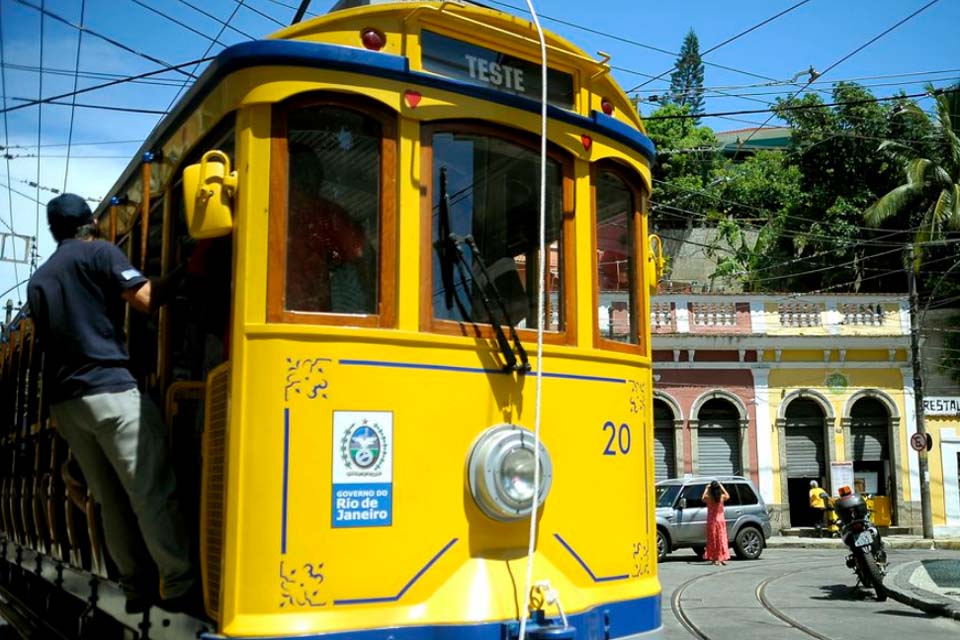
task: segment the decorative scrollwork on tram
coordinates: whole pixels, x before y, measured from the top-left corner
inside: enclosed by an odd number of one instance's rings
[[[325,607],[327,603],[320,595],[321,587],[324,581],[323,571],[324,563],[303,563],[299,568],[285,569],[284,561],[280,561],[280,608],[293,607]]]
[[[329,384],[322,364],[332,362],[330,358],[295,358],[286,357],[287,371],[284,392],[284,401],[288,403],[292,396],[301,396],[308,400],[314,400],[318,398],[327,399],[327,391]]]

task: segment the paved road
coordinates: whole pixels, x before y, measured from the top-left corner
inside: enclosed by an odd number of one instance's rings
[[[723,568],[698,561],[690,550],[678,550],[659,566],[664,598],[662,608],[665,640],[686,640],[697,637],[682,625],[674,611],[675,605],[710,640],[809,640],[814,637],[842,640],[905,639],[921,637],[925,640],[957,640],[960,636],[960,622],[932,616],[890,599],[882,603],[876,601],[871,590],[855,589],[856,577],[844,565],[845,551],[810,549],[767,549],[759,560],[750,562],[733,560]],[[889,550],[890,564],[933,558],[960,558],[960,551]],[[810,635],[777,618],[765,609],[758,598],[758,591],[772,607],[820,635]]]

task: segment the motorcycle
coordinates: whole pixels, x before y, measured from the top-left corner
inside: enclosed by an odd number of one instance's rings
[[[840,497],[834,500],[834,509],[839,516],[839,523],[841,527],[840,536],[851,552],[846,561],[846,567],[853,569],[858,579],[858,584],[874,589],[877,601],[884,602],[887,598],[887,591],[883,584],[883,579],[886,572],[887,555],[878,529],[871,521],[866,503],[860,495],[853,494],[848,487],[841,487]]]

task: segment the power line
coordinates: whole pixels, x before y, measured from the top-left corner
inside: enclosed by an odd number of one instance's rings
[[[854,77],[835,80],[815,80],[811,85],[846,83],[858,83],[863,80],[873,80],[906,77],[951,74],[960,72],[960,68],[952,69],[919,71],[890,74]],[[776,81],[772,82],[735,85],[727,85],[707,86],[702,89],[706,91],[714,91],[723,90],[730,91],[739,89],[768,88],[775,86],[790,85],[796,84],[788,81]],[[664,88],[654,88],[642,90],[637,89],[632,92],[661,93]],[[865,86],[884,86],[882,85],[861,85]],[[788,90],[780,93],[788,93]]]
[[[168,15],[159,10],[149,6],[140,0],[128,0],[131,2],[146,9],[151,12],[156,14],[179,26],[184,29],[216,44],[221,44],[221,46],[227,46],[215,39],[200,31],[190,26],[178,19]]]
[[[838,106],[843,106],[881,102],[893,101],[930,95],[927,91],[922,93],[906,94],[884,97],[876,97],[865,99],[808,105],[793,105],[779,106],[768,109],[738,110],[734,111],[699,114],[701,115],[685,114],[644,116],[643,120],[686,119],[762,113],[773,112],[769,118],[760,125],[758,129],[764,128],[778,111],[798,111]],[[941,92],[948,92],[957,91],[955,89],[939,90]],[[740,143],[745,144],[750,138]]]
[[[4,57],[3,16],[3,3],[0,1],[0,92],[2,92],[3,106],[6,107],[6,70],[3,65]],[[14,234],[16,233],[14,227],[15,222],[13,208],[13,192],[8,184],[7,189],[8,208],[10,220],[9,224],[0,216],[0,221]],[[13,264],[15,279],[19,283],[13,288],[17,289],[18,304],[22,302],[19,293],[20,280],[18,266],[15,260]],[[8,117],[4,111],[3,118],[4,140],[5,144],[9,143]],[[8,176],[10,172],[10,163],[8,158],[5,163]],[[11,289],[0,295],[6,295]]]
[[[790,12],[808,3],[811,0],[801,0],[801,1],[758,23],[744,30],[699,54],[701,59],[708,54],[740,38]],[[625,93],[631,93],[654,81],[662,78],[666,75],[677,69],[677,65],[675,65],[663,73],[657,75],[627,91]]]
[[[215,39],[208,45],[201,58],[205,58],[209,56],[214,45],[232,20],[243,5],[243,0],[239,1],[226,21],[227,22],[220,22],[222,25]],[[188,85],[190,81],[185,81],[181,85],[176,94],[167,106],[165,112],[169,113],[171,109],[183,91]],[[199,66],[199,63],[191,72],[195,74]],[[183,0],[178,0],[191,7],[193,6]]]
[[[282,27],[289,26],[284,23],[278,20],[272,16],[266,13],[261,11],[253,6],[244,4],[243,7],[256,14],[271,21],[276,24]],[[233,0],[238,4],[243,4],[242,0]]]
[[[102,146],[111,145],[134,144],[141,144],[144,139],[133,139],[129,140],[119,140],[91,142],[55,143],[45,143],[40,145],[40,148],[52,148],[72,146],[72,147],[89,146]],[[37,149],[37,145],[12,145],[6,146],[0,145],[0,151],[11,150],[28,150]]]
[[[67,157],[65,165],[63,191],[66,191],[67,187],[69,171],[70,157],[76,108],[76,90],[78,89],[79,77],[79,68],[81,48],[83,32],[78,30],[74,82],[70,118],[67,148]],[[81,0],[81,6],[80,21],[82,25],[85,17],[85,10],[86,0]],[[42,70],[42,57],[39,65]],[[38,151],[40,146],[38,142]]]
[[[100,80],[109,79],[124,78],[128,77],[121,74],[103,72],[83,71],[76,71],[68,69],[61,69],[53,67],[45,67],[41,68],[34,65],[26,65],[11,63],[6,63],[1,65],[6,69],[31,73],[44,73],[48,75],[56,75],[72,77],[79,75],[80,78]],[[182,83],[179,79],[167,78],[158,78],[151,80],[147,80],[143,79],[131,81],[136,83],[160,86],[178,86]]]
[[[813,68],[811,66],[811,75],[807,83],[799,90],[790,97],[788,101],[793,99],[801,92],[807,88],[813,81],[829,72],[840,64],[908,21],[931,6],[940,1],[938,0],[932,0],[925,5],[905,18],[902,19],[892,26],[859,47],[844,56],[814,76]],[[773,111],[760,128],[764,126],[777,114]],[[741,143],[741,147],[748,142],[756,132],[750,134],[746,140]],[[735,114],[723,114],[726,115],[737,115]]]
[[[111,105],[106,105],[90,104],[60,101],[56,100],[45,100],[33,102],[31,99],[16,97],[11,97],[11,100],[19,100],[31,102],[35,104],[49,104],[63,106],[69,106],[72,108],[83,108],[122,112],[158,115],[165,115],[167,112],[163,110],[128,107],[122,107]]]
[[[18,3],[36,10],[53,19],[66,25],[85,32],[114,46],[155,63],[162,65],[168,70],[172,70],[192,78],[192,75],[179,69],[178,66],[172,66],[167,62],[131,48],[114,39],[94,31],[82,25],[77,25],[54,13],[49,11],[42,7],[38,7],[26,0],[14,0]]]
[[[38,153],[36,167],[36,175],[37,189],[36,193],[37,205],[35,212],[35,232],[34,237],[39,237],[40,209],[39,199],[40,195],[39,184],[41,180],[41,161]],[[44,0],[41,0],[41,12],[39,18],[39,65],[42,69],[43,64],[44,44]],[[37,115],[37,142],[38,148],[41,143],[42,133],[42,104],[39,104]],[[30,267],[30,274],[33,274],[37,266],[37,252],[33,251],[31,256]],[[41,99],[43,94],[43,74],[38,75],[38,99]]]
[[[70,97],[84,93],[134,81],[173,70],[179,70],[179,68],[197,64],[199,62],[204,62],[213,58],[202,59],[194,60],[160,69],[122,78],[101,84],[88,87],[72,92],[62,94],[16,106],[3,108],[2,113],[6,113],[57,100]],[[20,2],[23,0],[15,0]]]
[[[539,14],[541,19],[556,23],[609,39],[628,44],[674,57],[678,56],[678,53],[650,45],[634,40],[587,27],[558,18]],[[778,79],[711,62],[704,61],[705,65],[714,67],[753,77],[770,81],[774,81]],[[509,8],[520,13],[527,13],[526,9],[496,0],[488,0],[493,4]]]
[[[249,40],[254,40],[258,38],[230,25],[231,20],[236,14],[239,8],[243,6],[243,1],[238,2],[231,15],[225,22],[215,15],[208,12],[185,0],[177,0],[177,1],[195,11],[207,17],[216,22],[223,27],[214,40],[218,40],[219,38],[227,28],[241,35]]]

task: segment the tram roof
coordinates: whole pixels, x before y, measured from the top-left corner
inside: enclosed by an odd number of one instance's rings
[[[457,11],[479,14],[486,20],[499,22],[501,27],[509,25],[511,30],[533,27],[529,21],[500,11],[453,2],[395,2],[359,7],[320,16],[278,31],[265,40],[245,42],[225,48],[212,61],[170,114],[158,123],[111,189],[110,196],[124,195],[140,164],[139,160],[150,153],[156,152],[220,82],[233,72],[250,67],[282,65],[303,66],[322,66],[326,69],[352,71],[444,89],[532,112],[540,112],[539,101],[490,89],[434,74],[410,69],[409,59],[405,56],[310,40],[307,35],[317,32],[330,21],[389,10],[410,12],[423,5],[450,5]],[[595,110],[586,116],[548,104],[547,111],[549,117],[613,139],[642,154],[651,164],[655,161],[656,151],[652,141],[642,132],[611,116]],[[545,31],[548,44],[602,67],[580,49],[562,38]],[[106,198],[97,208],[96,216],[100,218],[111,204],[112,198]]]

